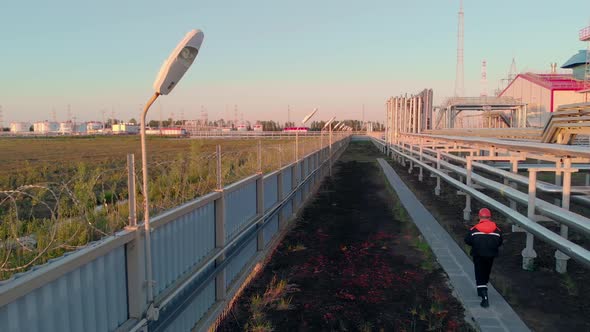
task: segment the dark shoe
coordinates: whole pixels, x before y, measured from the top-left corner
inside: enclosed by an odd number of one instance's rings
[[[481,306],[485,308],[489,307],[488,295],[487,288],[481,288],[481,294],[482,300],[480,304]]]
[[[488,308],[489,307],[489,303],[488,298],[486,295],[484,298],[483,296],[482,302],[481,300],[480,306],[484,308]]]

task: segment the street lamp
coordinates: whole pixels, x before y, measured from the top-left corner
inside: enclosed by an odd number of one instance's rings
[[[312,112],[307,115],[302,121],[302,125],[306,125],[305,124],[318,110],[318,108],[315,108]],[[299,128],[296,128],[296,152],[295,150],[296,157],[296,161],[300,160],[299,159],[298,148],[298,136]]]
[[[192,30],[186,34],[167,59],[163,64],[154,83],[153,87],[155,91],[153,95],[145,106],[141,119],[141,133],[142,167],[143,178],[144,210],[144,224],[146,247],[147,292],[148,302],[153,302],[152,266],[151,257],[150,226],[149,220],[148,179],[146,141],[146,126],[145,124],[147,112],[156,99],[161,95],[166,95],[170,93],[178,83],[196,58],[204,38],[203,32],[199,30]],[[148,310],[148,316],[157,317],[157,310],[151,306]]]
[[[321,128],[320,133],[320,139],[321,137],[320,144],[321,142],[320,147],[323,148],[323,133],[324,129],[325,129],[334,121],[335,117],[334,115],[327,123],[326,121],[325,125]]]

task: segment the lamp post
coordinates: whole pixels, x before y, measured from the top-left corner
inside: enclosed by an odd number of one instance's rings
[[[304,125],[318,110],[318,108],[315,108],[312,112],[307,115],[302,121],[302,125]],[[296,161],[300,160],[299,159],[298,148],[298,134],[299,130],[300,129],[296,128],[296,152],[295,150],[296,157]]]
[[[323,132],[326,127],[330,126],[333,121],[335,120],[335,116],[334,116],[327,122],[321,130],[320,133],[321,140],[320,149],[323,149]],[[330,139],[330,143],[331,145],[331,141]],[[331,127],[330,130],[331,132]]]
[[[160,95],[166,95],[170,93],[192,64],[198,53],[202,43],[204,36],[203,32],[199,30],[191,30],[185,36],[169,56],[162,66],[153,86],[155,91],[153,95],[145,106],[141,118],[141,126],[140,130],[141,138],[142,162],[144,209],[144,226],[146,247],[147,298],[150,304],[153,300],[152,269],[149,212],[148,173],[147,164],[146,137],[146,116],[148,111],[151,106]],[[148,316],[151,314],[150,309],[155,310],[152,306],[148,310]],[[155,313],[157,318],[157,309]]]

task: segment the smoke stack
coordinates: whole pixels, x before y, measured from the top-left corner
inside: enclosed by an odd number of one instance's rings
[[[557,63],[551,63],[551,74],[556,74],[557,72]]]

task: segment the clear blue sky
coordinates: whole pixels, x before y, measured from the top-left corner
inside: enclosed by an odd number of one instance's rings
[[[126,120],[138,116],[140,106],[152,95],[152,83],[163,61],[188,30],[198,28],[204,31],[205,39],[199,56],[179,86],[150,111],[150,118],[158,118],[159,106],[165,118],[174,112],[177,119],[183,112],[186,118],[199,118],[201,104],[207,107],[210,119],[229,116],[224,108],[236,104],[246,120],[267,119],[286,121],[288,104],[292,105],[291,119],[301,118],[315,106],[321,109],[315,119],[328,119],[334,114],[341,118],[361,118],[361,105],[365,104],[366,118],[376,120],[384,118],[384,102],[387,96],[416,92],[425,87],[434,88],[437,102],[454,92],[458,0],[431,0],[413,1],[383,0],[367,1],[319,0],[279,1],[275,0],[225,1],[137,1],[23,0],[1,2],[0,8],[0,103],[3,107],[5,125],[10,121],[32,121],[49,119],[54,107],[59,121],[66,118],[68,103],[74,116],[81,120],[101,119],[101,109]],[[496,89],[499,79],[507,74],[513,55],[519,70],[547,71],[551,62],[564,63],[574,52],[587,46],[577,40],[578,30],[590,23],[590,0],[559,2],[544,0],[465,0],[465,84],[467,94],[480,94],[480,60],[488,59],[489,90]]]

